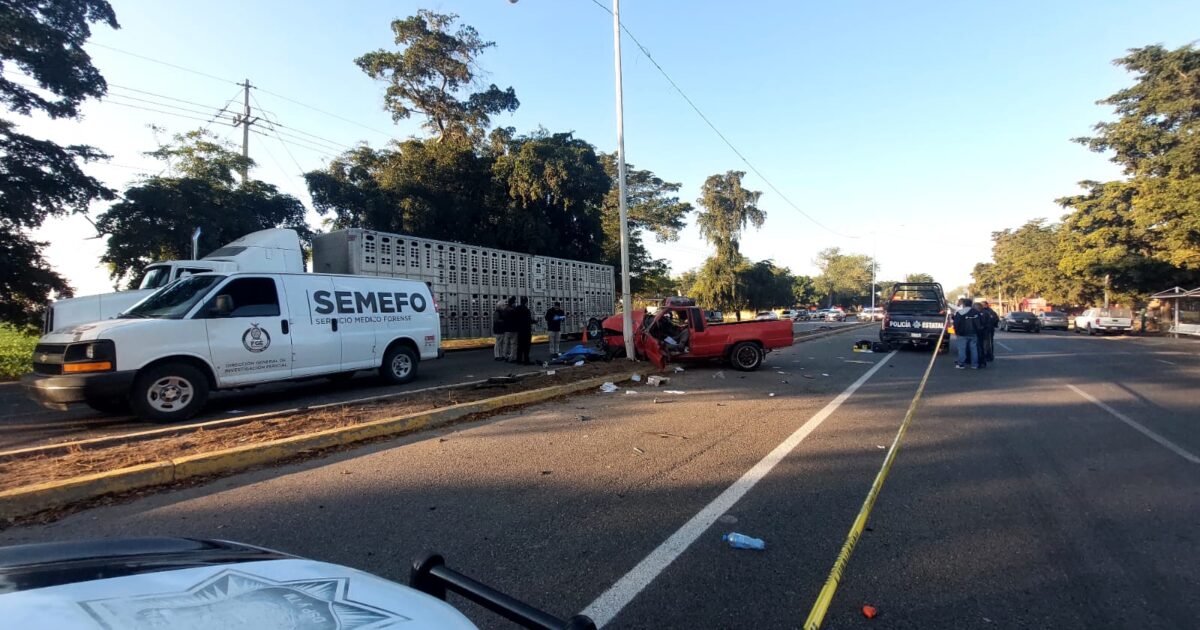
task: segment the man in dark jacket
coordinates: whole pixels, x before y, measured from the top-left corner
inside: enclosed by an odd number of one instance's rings
[[[972,307],[971,299],[963,298],[959,302],[959,309],[953,314],[953,323],[958,343],[958,359],[956,363],[956,368],[961,369],[980,369],[979,358],[978,333],[980,329],[980,313]]]
[[[551,308],[546,311],[545,316],[546,325],[548,333],[548,339],[549,353],[551,357],[557,357],[560,353],[560,349],[559,345],[561,334],[561,329],[562,323],[565,318],[565,312],[563,311],[559,302],[554,302]]]
[[[521,296],[519,305],[513,309],[513,324],[517,337],[516,363],[521,364],[530,364],[531,327],[534,322],[531,312],[528,306],[528,296]]]
[[[994,362],[994,336],[1000,320],[997,313],[990,306],[987,300],[980,302],[982,330],[980,336],[980,353],[985,364]]]

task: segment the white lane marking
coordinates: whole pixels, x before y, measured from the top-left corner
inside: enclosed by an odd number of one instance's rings
[[[1110,406],[1073,385],[1069,384],[1066,386],[1085,399],[1101,408],[1128,425],[1190,462],[1196,464],[1200,464],[1200,457],[1193,454],[1118,411]]]
[[[825,421],[858,389],[897,353],[893,350],[819,411],[695,515],[611,587],[585,608],[582,614],[588,615],[600,628],[608,623],[722,515],[728,511],[802,441]]]
[[[1172,365],[1177,365],[1176,363],[1168,360],[1160,359],[1156,359],[1156,360],[1165,364]]]
[[[995,341],[995,344],[999,346],[1009,352],[1013,352],[1013,349],[1007,345],[1000,341]]]

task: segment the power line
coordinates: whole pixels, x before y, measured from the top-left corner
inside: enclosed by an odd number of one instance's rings
[[[208,110],[213,109],[210,105],[171,96],[136,88],[110,83],[109,82],[108,87],[135,92],[141,94],[195,106]]]
[[[327,149],[304,144],[291,140],[285,140],[281,138],[275,138],[281,142],[297,148],[302,148],[317,154],[327,159],[336,159],[329,153]],[[253,129],[251,129],[251,133],[267,138],[273,138],[271,134]]]
[[[229,107],[241,92],[241,90],[239,90],[225,102],[223,106],[214,114],[202,128],[202,131],[207,131],[213,122],[224,112],[228,112]]]
[[[145,111],[175,116],[182,118],[193,120],[201,122],[205,122],[206,119],[175,112],[160,110],[142,106],[114,101],[105,101],[106,103]]]
[[[325,115],[357,126],[384,136],[390,139],[394,138],[393,134],[376,129],[353,120],[315,107],[261,87],[257,87],[260,91],[264,93],[312,110]]]
[[[159,101],[121,94],[115,93],[110,93],[102,100],[109,103],[111,98],[125,99],[172,109],[189,113],[197,114],[201,116],[207,116],[215,108],[209,107],[203,110],[199,110],[163,102]]]
[[[237,85],[237,82],[201,71],[157,59],[117,48],[92,41],[89,41],[88,45],[102,48],[155,63],[219,81]]]
[[[791,207],[814,224],[831,233],[845,238],[854,239],[858,237],[842,233],[829,227],[818,221],[803,210],[772,183],[715,125],[680,87],[652,56],[647,49],[622,22],[620,26],[623,32],[628,35],[641,52],[662,75],[703,121],[743,162],[749,169],[765,182],[768,187],[777,194]],[[596,0],[590,1],[610,15],[613,11]]]
[[[304,169],[300,165],[288,147],[279,136],[278,130],[271,126],[271,131],[275,133],[277,139],[297,168],[299,174],[304,174]],[[265,111],[261,107],[255,96],[251,93],[251,97],[255,104],[267,117],[267,122],[269,126],[272,123],[271,116],[267,115]],[[280,167],[282,172],[282,167]]]
[[[239,82],[198,70],[129,51],[91,41],[88,44],[161,65],[226,83],[241,85]],[[339,120],[379,134],[390,139],[394,138],[394,134],[380,130],[331,112],[319,108],[276,92],[257,86],[253,87],[264,93]]]

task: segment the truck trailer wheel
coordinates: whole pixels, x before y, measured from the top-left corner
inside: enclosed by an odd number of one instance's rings
[[[740,342],[733,347],[730,352],[729,357],[730,362],[733,368],[742,371],[753,371],[759,368],[763,361],[763,352],[756,344],[749,342]]]
[[[393,384],[402,384],[410,382],[417,376],[418,357],[415,352],[407,346],[398,344],[393,346],[386,352],[380,369],[380,373],[384,380]]]
[[[194,367],[185,363],[166,363],[143,370],[135,380],[130,400],[133,411],[140,418],[157,422],[168,423],[186,420],[196,415],[205,404],[210,393],[207,377]]]

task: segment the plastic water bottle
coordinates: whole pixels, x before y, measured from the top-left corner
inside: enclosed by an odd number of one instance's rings
[[[722,540],[726,541],[733,548],[738,549],[765,550],[765,543],[762,539],[755,538],[738,533],[731,532],[722,536]]]

